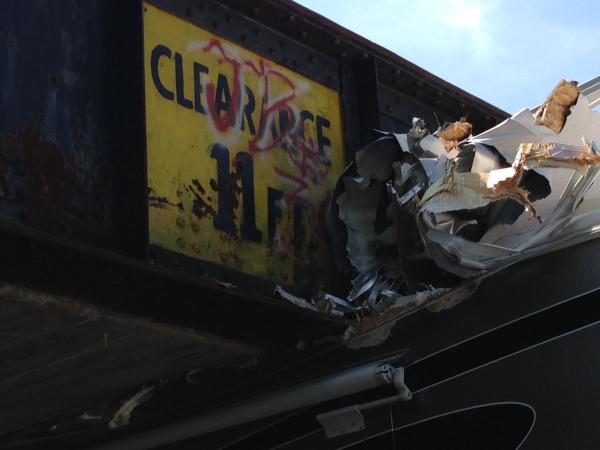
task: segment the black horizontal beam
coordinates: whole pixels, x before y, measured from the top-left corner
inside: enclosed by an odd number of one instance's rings
[[[296,344],[298,340],[309,339],[342,331],[345,325],[342,321],[291,305],[287,301],[232,287],[226,287],[206,277],[189,275],[173,270],[155,266],[148,263],[25,228],[0,224],[0,279],[55,294],[87,301],[104,308],[134,316],[187,327],[271,349],[280,349]]]

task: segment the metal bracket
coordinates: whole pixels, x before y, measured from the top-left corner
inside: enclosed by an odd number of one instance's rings
[[[404,376],[404,368],[399,366],[394,372],[394,378],[393,383],[398,392],[398,396],[401,401],[407,401],[412,399],[412,393],[408,387],[405,383]]]
[[[340,409],[317,415],[317,419],[323,428],[327,439],[347,434],[365,429],[365,424],[363,415],[361,414],[359,405],[354,405]]]
[[[366,428],[364,418],[361,412],[367,410],[394,403],[400,401],[407,401],[412,399],[412,393],[406,385],[404,381],[404,368],[392,368],[393,384],[399,393],[397,395],[370,402],[357,405],[353,405],[317,415],[315,419],[320,423],[324,430],[326,439],[332,438],[363,430]]]

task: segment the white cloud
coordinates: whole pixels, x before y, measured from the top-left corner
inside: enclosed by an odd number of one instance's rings
[[[452,27],[462,28],[470,30],[478,30],[480,26],[481,18],[481,10],[477,8],[471,8],[458,13],[454,13],[447,15],[444,19],[444,23]]]

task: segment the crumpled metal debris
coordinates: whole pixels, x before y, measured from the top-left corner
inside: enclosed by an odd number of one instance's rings
[[[343,337],[347,347],[354,349],[378,345],[385,341],[391,333],[392,329],[402,317],[423,307],[432,312],[440,312],[451,308],[475,292],[480,280],[474,280],[455,288],[433,288],[408,295],[402,295],[391,290],[385,291],[382,294],[388,304],[386,308],[380,309],[379,313],[360,318],[349,325],[345,331]]]
[[[309,301],[295,295],[287,291],[281,285],[276,285],[274,291],[278,295],[289,302],[301,308],[330,315],[332,316],[343,317],[345,313],[354,313],[357,309],[347,301],[333,295],[320,291]]]
[[[410,310],[432,304],[436,299],[451,296],[446,305],[451,306],[472,294],[481,278],[519,260],[593,238],[600,228],[600,186],[594,183],[599,171],[600,114],[592,109],[600,100],[597,92],[600,82],[585,82],[581,93],[576,82],[561,80],[544,103],[534,110],[524,109],[493,128],[472,137],[472,125],[463,119],[430,132],[423,120],[416,118],[407,134],[386,133],[356,153],[355,159],[342,176],[334,200],[334,220],[341,221],[347,234],[346,253],[355,273],[345,307],[345,315],[353,307],[358,318],[348,329],[344,337],[350,347],[375,345],[386,339],[396,318]]]

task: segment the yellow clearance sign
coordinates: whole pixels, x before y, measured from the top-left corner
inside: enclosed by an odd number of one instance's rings
[[[314,279],[326,247],[329,204],[335,181],[344,168],[341,122],[340,100],[337,92],[159,9],[144,2],[144,33],[148,195],[150,244],[283,284],[302,285]]]

